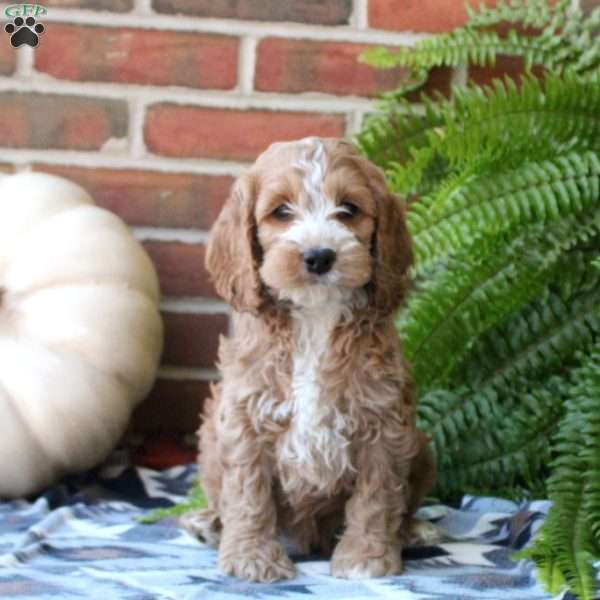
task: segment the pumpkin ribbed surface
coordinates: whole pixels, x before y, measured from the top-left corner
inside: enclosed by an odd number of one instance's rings
[[[159,312],[159,289],[155,270],[142,247],[118,217],[93,205],[92,199],[82,188],[62,178],[38,173],[26,173],[0,178],[0,405],[0,497],[15,497],[36,492],[63,474],[88,468],[107,455],[124,431],[132,411],[149,390],[155,376],[162,345],[162,325]]]

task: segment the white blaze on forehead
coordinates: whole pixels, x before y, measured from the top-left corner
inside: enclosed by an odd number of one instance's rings
[[[327,158],[323,142],[317,138],[306,138],[302,142],[305,149],[301,157],[294,166],[302,174],[303,192],[294,206],[296,217],[294,224],[281,236],[283,240],[295,243],[304,249],[312,247],[328,247],[338,252],[358,243],[355,237],[350,230],[331,217],[339,210],[334,199],[327,196],[324,190],[324,183],[328,167]]]
[[[332,202],[328,202],[324,195],[323,189],[323,185],[327,168],[325,148],[322,142],[316,138],[306,138],[304,142],[306,149],[303,155],[296,164],[295,167],[303,173],[303,185],[309,204],[313,210],[318,209],[326,210],[329,208],[336,208]],[[329,203],[330,207],[326,206]]]

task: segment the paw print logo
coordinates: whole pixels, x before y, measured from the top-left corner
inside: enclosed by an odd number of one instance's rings
[[[12,46],[16,48],[23,45],[28,45],[32,47],[37,47],[39,40],[39,35],[43,33],[46,28],[40,23],[36,23],[35,17],[29,16],[25,20],[18,15],[12,22],[5,25],[5,31],[11,35],[10,41]]]

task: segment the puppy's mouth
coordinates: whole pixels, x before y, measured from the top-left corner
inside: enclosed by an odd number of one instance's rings
[[[339,273],[335,271],[330,271],[324,274],[305,273],[305,286],[335,286],[339,285],[340,279]]]

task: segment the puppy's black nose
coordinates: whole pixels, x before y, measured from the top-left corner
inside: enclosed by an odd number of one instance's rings
[[[313,248],[304,252],[303,256],[307,271],[313,273],[320,275],[328,272],[334,263],[336,258],[336,253],[332,249],[326,248]]]

